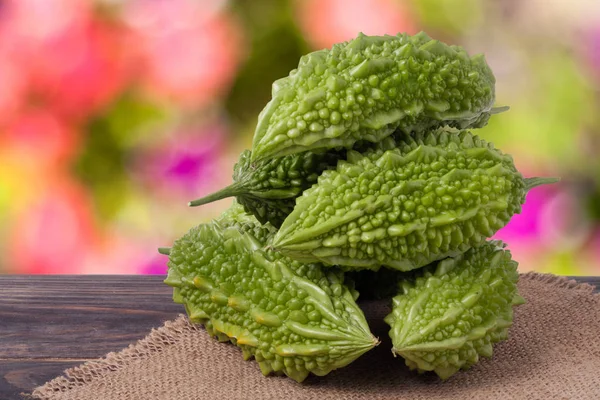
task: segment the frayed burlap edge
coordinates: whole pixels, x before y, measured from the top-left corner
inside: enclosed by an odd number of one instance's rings
[[[79,386],[83,386],[95,380],[122,368],[132,361],[143,359],[155,353],[160,352],[167,346],[175,344],[179,335],[186,331],[197,331],[203,329],[198,325],[190,324],[186,316],[181,314],[174,320],[165,322],[163,326],[154,329],[143,339],[118,352],[110,352],[102,359],[89,361],[79,366],[65,370],[62,376],[56,378],[35,389],[31,394],[22,393],[21,395],[29,399],[45,399],[58,392],[64,392]],[[537,281],[561,289],[575,290],[594,297],[600,298],[600,293],[594,293],[594,286],[586,283],[579,283],[567,277],[544,273],[529,272],[520,275],[520,280],[528,280]]]

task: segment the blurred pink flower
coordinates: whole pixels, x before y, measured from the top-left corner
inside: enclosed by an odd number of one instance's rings
[[[167,274],[167,269],[168,257],[164,255],[158,254],[153,257],[145,264],[141,268],[139,271],[142,274]]]
[[[139,273],[142,268],[150,262],[152,256],[158,253],[156,249],[136,237],[121,232],[118,228],[114,226],[103,232],[99,245],[93,248],[87,253],[83,262],[81,273],[88,274],[134,274]]]
[[[95,241],[94,225],[90,201],[84,190],[77,184],[60,177],[47,176],[46,186],[39,188],[38,197],[17,217],[11,232],[9,247],[11,266],[21,273],[76,273],[81,272],[86,255],[94,245]]]
[[[505,227],[498,231],[494,238],[497,239],[506,240],[507,242],[519,240],[529,240],[540,241],[540,236],[541,212],[543,208],[556,192],[555,186],[542,186],[533,189],[527,194],[526,201],[522,208],[521,213],[513,216],[510,221]]]
[[[5,7],[4,23],[0,29],[0,55],[9,58],[19,65],[19,73],[28,80],[31,94],[35,99],[61,111],[71,117],[85,117],[110,101],[121,89],[126,82],[125,63],[125,48],[127,41],[123,30],[94,19],[93,3],[75,0],[14,0],[7,3]]]
[[[194,196],[221,183],[224,177],[231,177],[232,168],[225,169],[221,168],[221,157],[225,146],[226,132],[224,128],[218,125],[212,125],[204,128],[196,129],[190,127],[181,129],[169,135],[170,141],[161,144],[136,160],[135,169],[140,175],[140,179],[151,186],[157,187],[166,192],[190,196]]]
[[[591,236],[593,227],[585,206],[581,200],[586,198],[573,187],[566,186],[560,187],[553,197],[548,200],[540,213],[540,237],[546,247],[557,251],[578,252],[581,247],[584,246]]]
[[[4,133],[0,135],[0,141],[5,148],[9,148],[14,157],[21,159],[23,163],[40,168],[41,172],[62,164],[74,153],[78,138],[76,132],[63,121],[46,109],[28,109],[15,116],[7,125]]]
[[[555,188],[548,186],[542,186],[531,190],[528,194],[524,205],[520,214],[514,215],[509,223],[495,234],[493,238],[504,241],[507,245],[512,254],[513,259],[519,263],[519,271],[524,272],[531,270],[540,270],[539,262],[541,262],[544,251],[540,236],[540,217],[541,211],[548,200],[554,194]]]
[[[508,245],[507,249],[511,251],[512,259],[518,263],[518,270],[522,273],[530,271],[544,271],[548,253],[544,251],[544,247],[538,243],[533,241],[525,241],[512,241],[506,245]]]
[[[241,28],[235,19],[221,10],[222,1],[162,0],[133,0],[126,5],[124,17],[135,33],[139,35],[142,55],[145,65],[139,70],[145,86],[153,93],[160,97],[164,97],[196,107],[213,101],[214,97],[226,92],[233,78],[242,53]]]
[[[530,265],[530,269],[543,270],[542,266],[534,264],[542,262],[544,253],[577,251],[588,239],[591,231],[591,227],[576,194],[573,189],[564,184],[555,184],[534,188],[528,194],[520,214],[514,215],[509,223],[495,234],[493,238],[505,241],[511,250],[515,260]]]
[[[0,86],[3,90],[0,90],[0,126],[21,107],[25,100],[25,95],[27,88],[27,79],[13,59],[4,56],[5,52],[0,48],[0,77]]]
[[[316,48],[329,48],[335,43],[349,40],[357,36],[359,32],[369,35],[382,35],[386,34],[395,35],[401,32],[416,33],[417,29],[413,20],[401,2],[392,0],[357,0],[353,1],[339,0],[305,0],[297,2],[300,26],[311,43]]]
[[[586,51],[586,55],[592,70],[600,79],[600,20],[591,30],[587,36],[588,40],[587,39],[588,45]]]
[[[77,0],[7,0],[2,3],[2,11],[5,21],[3,27],[19,36],[20,43],[34,45],[49,40],[79,24],[85,24],[90,20],[93,9],[93,2],[88,2]]]
[[[84,118],[107,105],[121,92],[128,82],[130,74],[123,45],[127,42],[127,33],[116,26],[110,26],[104,23],[94,22],[78,32],[67,32],[56,40],[54,47],[60,48],[58,56],[77,57],[72,64],[68,64],[63,60],[57,59],[54,68],[43,69],[38,76],[41,94],[47,98],[49,103],[67,115],[77,118]],[[50,46],[43,49],[43,51],[50,51]]]

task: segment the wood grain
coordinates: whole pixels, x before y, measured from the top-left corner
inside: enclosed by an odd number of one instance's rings
[[[65,276],[55,275],[39,276],[0,275],[0,400],[21,398],[20,393],[27,392],[60,374],[66,369],[102,356],[108,352],[117,351],[146,336],[149,331],[184,312],[183,307],[171,300],[172,289],[162,283],[164,276],[91,275]],[[600,277],[579,277],[573,279],[595,285],[597,291],[600,284]]]
[[[7,400],[22,399],[21,393],[30,393],[34,388],[59,375],[65,370],[76,366],[88,360],[86,359],[60,360],[47,359],[26,360],[22,359],[0,359],[0,400]]]
[[[18,276],[0,278],[0,321],[7,321],[0,328],[3,345],[0,349],[0,358],[96,358],[108,352],[125,346],[141,337],[153,327],[158,327],[165,321],[184,311],[182,306],[171,301],[172,289],[163,283],[164,276]]]
[[[164,276],[56,276],[0,276],[0,399],[18,399],[21,392],[26,392],[56,376],[66,369],[77,365],[87,360],[100,357],[109,352],[119,350],[146,336],[151,329],[160,326],[167,320],[172,319],[184,311],[182,306],[172,302],[172,289],[163,283]]]

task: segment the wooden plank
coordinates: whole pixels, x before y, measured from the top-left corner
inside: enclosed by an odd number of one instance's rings
[[[182,306],[171,301],[172,289],[163,283],[164,276],[2,276],[0,280],[0,334],[2,344],[0,348],[0,358],[97,358],[108,352],[118,350],[143,337],[154,327],[158,327],[184,311]]]
[[[578,282],[591,284],[591,285],[595,286],[595,292],[598,293],[600,292],[600,276],[584,276],[580,277],[574,277],[572,278],[578,281]]]
[[[6,360],[0,359],[0,400],[13,400],[22,398],[21,393],[30,393],[34,388],[39,386],[59,375],[65,370],[78,365],[86,361],[85,359],[50,359],[22,360],[14,359]]]

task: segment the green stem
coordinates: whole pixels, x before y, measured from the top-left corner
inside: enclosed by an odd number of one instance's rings
[[[243,188],[239,183],[234,183],[218,191],[208,195],[202,198],[191,201],[188,204],[188,206],[193,207],[202,205],[226,198],[239,195],[243,192]]]
[[[550,184],[555,183],[560,181],[560,178],[549,178],[535,177],[531,177],[533,178],[528,178],[524,179],[525,183],[525,186],[527,191],[535,187],[546,184]]]
[[[167,256],[170,255],[171,249],[172,248],[166,247],[161,247],[157,249],[160,254],[167,255]]]
[[[511,108],[508,106],[502,106],[498,107],[494,107],[490,110],[490,114],[494,115],[508,111]]]

